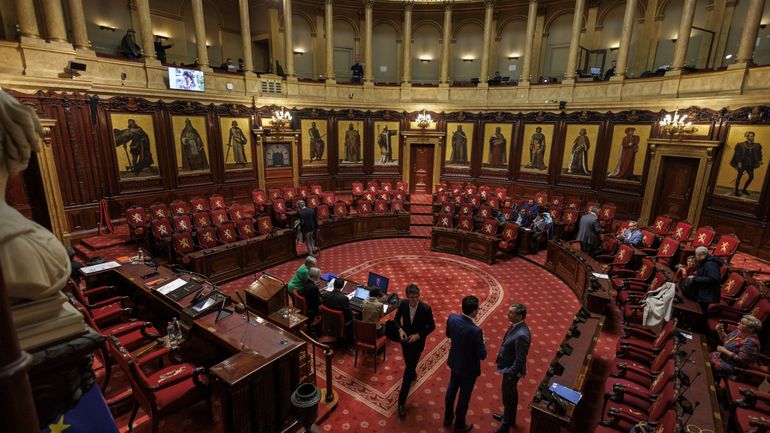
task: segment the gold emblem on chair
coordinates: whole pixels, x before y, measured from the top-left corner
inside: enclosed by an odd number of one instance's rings
[[[618,257],[620,260],[624,260],[625,256],[625,250],[622,250],[618,252]]]
[[[184,238],[181,238],[179,242],[180,246],[181,246],[184,248],[189,248],[190,246],[188,239]]]
[[[487,234],[491,234],[492,230],[492,228],[491,224],[486,224],[484,228],[484,230]]]
[[[662,230],[663,225],[663,221],[661,220],[657,220],[655,224],[655,228],[659,230]]]
[[[218,220],[221,224],[222,223],[225,221],[224,215],[220,214],[218,216]]]
[[[199,211],[203,211],[204,209],[203,205],[200,203],[198,203],[195,207],[196,210]]]
[[[698,235],[697,241],[700,243],[701,243],[705,242],[706,238],[706,233],[702,233]]]
[[[448,219],[447,217],[443,217],[441,221],[442,225],[444,226],[448,226],[449,224]]]
[[[725,241],[720,246],[720,251],[723,252],[727,252],[727,249],[729,245],[729,243]]]
[[[566,218],[568,222],[572,222],[573,221],[573,217],[572,213],[568,213],[566,216]]]
[[[231,231],[229,229],[225,229],[224,232],[225,237],[228,239],[232,239],[233,237]]]
[[[188,228],[186,222],[184,220],[180,220],[182,221],[179,221],[179,227],[184,231],[186,231]]]
[[[662,249],[662,253],[664,254],[668,254],[670,245],[668,244],[664,244]]]
[[[162,209],[158,209],[155,211],[156,217],[161,218],[165,218],[165,215]]]
[[[605,209],[603,213],[603,214],[605,217],[609,217],[609,209]]]
[[[640,269],[639,272],[640,275],[644,275],[646,273],[647,269],[647,265],[645,264],[643,264]]]
[[[728,294],[732,292],[732,289],[735,284],[735,280],[731,279],[726,283],[726,291]]]
[[[463,226],[463,228],[469,228],[469,224],[467,220],[464,220],[462,224]]]
[[[167,235],[168,233],[168,231],[165,225],[162,225],[158,226],[158,232],[162,235]]]
[[[236,211],[235,214],[236,219],[240,219],[241,217],[241,213],[238,211]]]
[[[136,224],[140,224],[142,223],[142,219],[141,215],[137,213],[132,216],[132,218]]]
[[[209,232],[205,232],[203,236],[205,241],[210,242],[214,241],[213,240],[212,234]]]
[[[186,370],[186,366],[182,366],[180,367],[162,374],[159,378],[158,380],[158,384],[159,384],[176,376],[180,374]]]
[[[675,232],[675,236],[678,238],[681,238],[683,234],[683,229],[682,227],[678,227]]]
[[[267,220],[263,220],[262,223],[263,230],[264,229],[269,229],[269,225]]]
[[[206,224],[206,219],[204,218],[200,218],[199,221],[199,225],[201,226],[205,226]]]

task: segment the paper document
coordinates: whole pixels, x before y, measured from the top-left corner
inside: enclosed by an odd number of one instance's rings
[[[121,264],[115,261],[112,261],[94,265],[80,268],[80,271],[84,274],[88,274],[116,268],[121,266]]]
[[[592,272],[593,276],[600,279],[609,279],[609,276],[606,274],[599,273],[595,272]]]
[[[158,292],[165,295],[179,288],[187,283],[186,281],[181,279],[182,278],[177,278],[171,282],[162,286],[157,289]]]
[[[332,291],[334,288],[334,283],[335,279],[330,279],[325,289],[327,291]]]
[[[355,297],[355,292],[350,292],[352,293],[347,294],[348,299],[353,299],[354,295]]]
[[[388,308],[388,304],[386,303],[387,304],[383,304],[383,313],[386,313]]]
[[[579,402],[582,397],[582,393],[571,389],[561,385],[557,383],[553,383],[549,388],[551,392],[566,400],[575,405]]]

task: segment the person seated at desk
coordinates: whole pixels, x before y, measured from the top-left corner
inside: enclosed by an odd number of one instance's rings
[[[683,282],[683,291],[688,298],[695,299],[701,308],[703,316],[699,326],[700,330],[697,332],[705,332],[707,325],[707,312],[710,304],[719,302],[720,298],[721,274],[721,268],[724,263],[723,259],[709,254],[708,248],[701,246],[696,248],[695,253],[695,257],[698,264],[697,269],[694,275],[690,275]]]
[[[320,274],[321,276],[320,269],[316,267],[312,267],[308,272],[308,278],[300,291],[301,296],[305,298],[307,309],[307,315],[311,324],[318,313],[321,300],[319,285],[321,283]]]
[[[755,361],[760,350],[760,343],[757,335],[762,327],[762,322],[751,314],[742,316],[737,329],[728,334],[724,333],[724,325],[721,323],[717,325],[716,332],[722,344],[716,347],[716,351],[709,354],[709,359],[717,380],[729,376],[740,375],[740,370],[749,366]]]
[[[301,290],[304,286],[308,279],[308,273],[310,269],[316,267],[317,261],[313,256],[308,255],[302,265],[298,267],[288,285],[289,293],[293,300],[293,295],[295,291]]]
[[[327,308],[343,312],[345,324],[345,341],[352,341],[353,334],[352,319],[352,312],[349,299],[346,295],[341,292],[342,289],[345,285],[346,281],[341,278],[337,278],[334,280],[333,291],[325,293],[323,304]],[[352,348],[348,348],[348,353],[353,356],[353,352]]]
[[[526,209],[522,207],[519,211],[517,215],[513,218],[513,222],[517,224],[523,228],[528,228],[530,224],[530,218],[529,213]]]
[[[694,255],[689,255],[686,260],[686,265],[678,264],[676,267],[676,272],[674,276],[674,282],[677,283],[682,280],[686,279],[689,275],[694,275],[697,270],[697,264]]]
[[[534,231],[534,239],[540,240],[543,238],[549,240],[552,238],[553,228],[553,223],[552,219],[548,210],[545,210],[533,220],[532,227]]]
[[[530,215],[530,219],[533,216],[538,215],[539,211],[540,210],[539,205],[536,204],[533,199],[529,199],[526,203],[521,206],[522,209],[526,209]]]
[[[643,237],[641,230],[639,230],[637,221],[631,220],[628,223],[628,227],[621,234],[617,236],[617,240],[622,243],[624,243],[636,248],[640,247],[642,245]]]
[[[370,323],[375,323],[377,327],[377,336],[380,337],[384,335],[385,329],[380,321],[384,314],[383,307],[384,304],[380,301],[382,295],[379,288],[373,288],[370,292],[368,298],[362,302],[362,321]]]

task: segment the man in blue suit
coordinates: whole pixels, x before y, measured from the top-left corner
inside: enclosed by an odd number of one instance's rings
[[[496,433],[509,433],[510,427],[515,426],[518,400],[517,386],[519,379],[526,375],[526,360],[531,342],[531,334],[524,320],[528,311],[524,304],[512,304],[508,311],[508,320],[512,323],[504,337],[496,360],[497,371],[503,375],[502,384],[502,397],[504,408],[504,414],[494,413],[493,418],[502,422]]]
[[[452,341],[447,363],[451,370],[450,379],[445,398],[445,405],[444,426],[449,427],[454,419],[455,423],[454,432],[466,433],[472,429],[474,425],[465,423],[466,415],[471,395],[477,378],[480,374],[480,361],[485,359],[487,355],[483,331],[473,322],[478,313],[479,301],[476,296],[465,296],[462,301],[462,315],[456,314],[450,314],[447,321],[446,335]],[[460,395],[455,409],[455,401],[458,391]]]

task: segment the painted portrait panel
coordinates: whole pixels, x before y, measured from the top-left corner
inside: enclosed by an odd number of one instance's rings
[[[374,166],[398,166],[399,148],[400,141],[399,130],[399,121],[375,121],[374,126],[375,139],[374,142]]]
[[[328,141],[328,124],[327,120],[321,119],[302,119],[300,122],[302,146],[302,166],[326,166],[328,161],[328,149],[326,145]]]
[[[555,126],[552,124],[526,124],[524,128],[522,144],[522,154],[520,164],[520,172],[547,174],[548,167],[553,140]]]
[[[445,166],[469,167],[472,152],[473,144],[474,123],[470,122],[461,123],[457,122],[448,122],[447,126],[445,160]]]
[[[223,154],[225,155],[224,160],[224,166],[226,171],[231,170],[248,169],[252,169],[252,144],[250,121],[249,117],[219,117]]]
[[[561,173],[568,175],[589,177],[591,176],[600,126],[595,124],[568,124],[566,130],[565,143],[561,169]]]
[[[502,169],[507,169],[510,155],[511,140],[513,127],[512,123],[489,123],[484,125],[484,139],[483,144],[482,167]]]
[[[714,190],[714,194],[727,196],[753,202],[758,202],[767,172],[767,163],[763,159],[763,143],[767,151],[767,145],[770,141],[770,126],[751,126],[736,125],[730,126],[724,147]]]
[[[363,121],[359,120],[346,120],[338,122],[337,127],[339,164],[343,166],[354,166],[363,164],[363,154],[364,132]]]
[[[652,127],[651,125],[644,125],[618,124],[613,127],[612,140],[610,146],[610,152],[607,178],[612,179],[636,182],[640,182],[644,168],[645,160],[647,153],[648,141]]]
[[[203,116],[172,116],[172,128],[174,140],[177,169],[180,174],[201,173],[210,171],[209,150],[206,123],[206,118]]]
[[[118,167],[120,180],[132,180],[156,177],[160,175],[158,166],[155,134],[153,117],[149,114],[139,114],[109,113],[113,130],[112,136],[114,141],[116,161]]]

